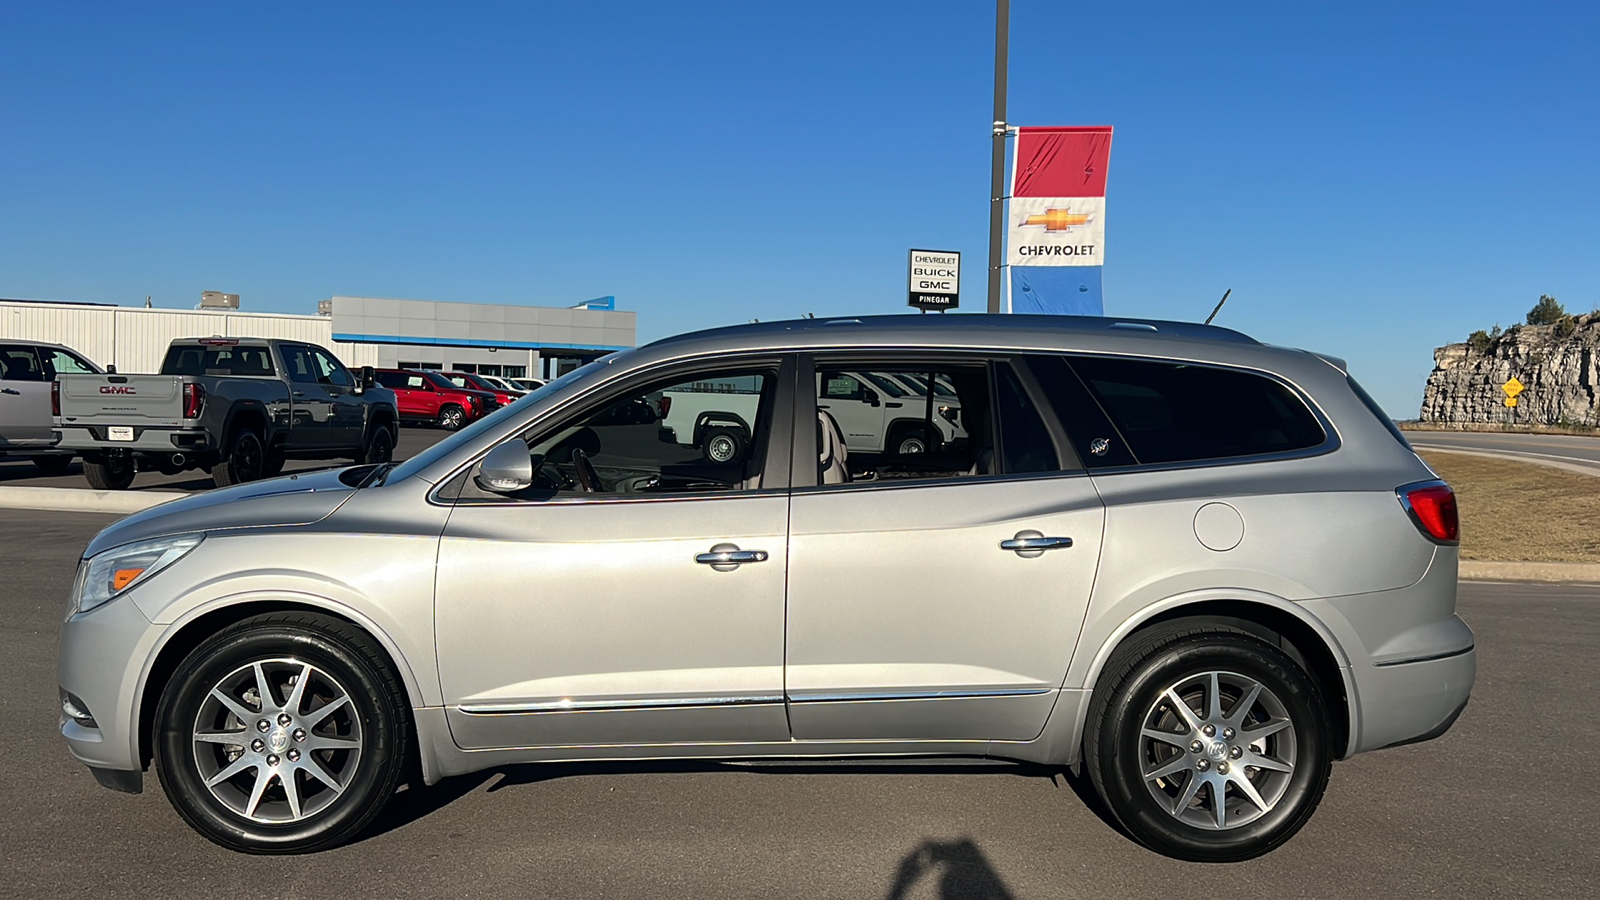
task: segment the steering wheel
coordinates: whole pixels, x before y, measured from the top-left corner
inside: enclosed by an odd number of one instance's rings
[[[601,490],[600,478],[588,456],[582,449],[573,448],[571,458],[578,481],[584,492],[595,493]]]

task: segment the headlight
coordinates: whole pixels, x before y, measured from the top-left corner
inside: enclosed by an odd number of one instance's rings
[[[87,612],[123,593],[179,560],[203,541],[204,534],[188,534],[167,537],[125,545],[101,552],[82,565],[77,582],[73,606],[73,612]]]

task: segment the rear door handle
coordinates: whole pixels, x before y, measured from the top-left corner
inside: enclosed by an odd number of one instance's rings
[[[999,545],[1002,550],[1017,552],[1019,556],[1031,558],[1041,555],[1045,550],[1069,548],[1074,544],[1072,538],[1046,536],[1036,531],[1020,531],[1014,538],[1001,541]]]
[[[742,550],[732,543],[718,543],[708,552],[697,554],[695,558],[696,563],[709,565],[719,571],[730,571],[742,564],[766,561],[770,557],[766,550]]]
[[[20,392],[14,389],[8,388],[3,388],[5,389],[0,389],[0,393],[11,395],[16,395],[20,396]]]

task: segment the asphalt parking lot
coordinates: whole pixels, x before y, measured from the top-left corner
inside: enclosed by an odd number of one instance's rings
[[[1438,741],[1366,755],[1337,766],[1323,807],[1294,842],[1265,858],[1228,867],[1180,863],[1144,851],[1105,824],[1058,771],[1003,765],[962,764],[521,766],[448,780],[431,789],[404,793],[375,831],[353,845],[307,858],[239,856],[209,844],[181,823],[151,776],[138,797],[105,791],[68,755],[57,734],[54,643],[77,553],[110,516],[0,510],[0,560],[8,576],[0,600],[0,867],[0,897],[164,897],[246,893],[253,897],[636,897],[1089,898],[1184,895],[1273,897],[1592,897],[1600,866],[1591,838],[1600,805],[1600,722],[1591,687],[1600,679],[1600,588],[1463,584],[1461,611],[1478,633],[1481,669],[1472,704],[1453,731]]]

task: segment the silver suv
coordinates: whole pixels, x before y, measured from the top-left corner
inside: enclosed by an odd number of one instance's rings
[[[559,760],[934,755],[992,757],[1082,768],[1130,835],[1164,854],[1195,860],[1245,860],[1285,843],[1316,809],[1335,758],[1440,736],[1464,709],[1475,674],[1474,635],[1455,614],[1458,550],[1455,499],[1334,358],[1264,345],[1231,330],[1180,323],[1046,317],[956,315],[768,323],[684,335],[606,358],[560,378],[406,462],[286,477],[185,498],[124,519],[94,538],[79,569],[60,645],[61,734],[104,786],[136,792],[150,763],[179,814],[209,839],[239,850],[271,853],[316,850],[355,838],[414,770],[424,782],[500,765]],[[918,376],[950,387],[961,413],[962,437],[911,453],[851,449],[817,395],[820,371]],[[663,426],[657,397],[710,384],[746,385],[756,398],[748,442],[714,460]]]

